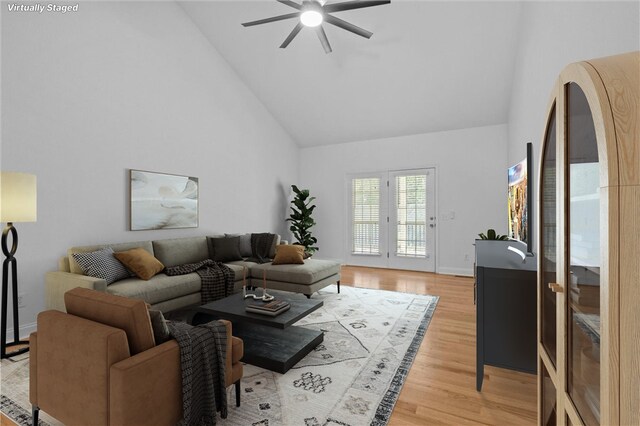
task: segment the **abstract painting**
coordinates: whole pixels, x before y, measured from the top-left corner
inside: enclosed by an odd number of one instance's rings
[[[198,178],[193,177],[136,170],[130,170],[130,230],[170,229],[175,228],[189,228],[198,227]]]

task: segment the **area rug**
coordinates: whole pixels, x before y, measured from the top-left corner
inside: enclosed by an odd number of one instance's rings
[[[386,425],[436,307],[438,297],[341,286],[341,294],[336,294],[336,286],[329,286],[312,298],[323,300],[324,306],[295,324],[324,331],[324,341],[284,375],[245,364],[241,388],[242,407],[236,408],[233,386],[228,389],[229,413],[226,420],[218,419],[218,424],[226,426],[244,425],[261,426],[297,425],[306,426]],[[29,425],[31,420],[28,398],[28,360],[16,362],[2,360],[2,412],[19,424]],[[42,413],[41,424],[54,426],[60,424]]]

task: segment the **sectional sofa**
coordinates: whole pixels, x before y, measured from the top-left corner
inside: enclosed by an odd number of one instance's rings
[[[45,278],[46,296],[46,305],[48,309],[55,309],[65,312],[64,292],[76,287],[85,287],[121,296],[143,300],[148,303],[155,309],[167,312],[201,303],[201,283],[198,273],[175,276],[168,276],[163,273],[158,274],[146,281],[134,277],[121,280],[108,285],[105,280],[84,275],[82,270],[72,256],[73,253],[88,252],[110,247],[116,252],[139,248],[143,248],[159,260],[167,267],[197,262],[210,258],[209,246],[206,236],[184,238],[72,247],[67,250],[67,255],[60,259],[58,271],[47,273]],[[245,281],[247,285],[262,286],[265,277],[267,288],[301,293],[309,297],[315,292],[331,284],[340,285],[340,266],[339,262],[315,259],[306,259],[304,265],[274,265],[270,263],[258,264],[245,259],[226,263],[234,272],[235,290],[239,291]],[[277,245],[280,241],[279,235],[276,240]],[[273,246],[271,255],[276,250]]]

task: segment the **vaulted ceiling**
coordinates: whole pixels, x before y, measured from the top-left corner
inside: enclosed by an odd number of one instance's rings
[[[388,5],[335,13],[336,16],[373,32],[372,38],[368,40],[328,24],[323,25],[334,52],[326,55],[313,29],[304,28],[286,49],[278,48],[297,23],[296,18],[247,28],[240,23],[295,12],[292,8],[275,1],[236,1],[180,2],[182,8],[247,85],[302,147],[506,123],[518,40],[521,5],[517,2],[393,1]]]

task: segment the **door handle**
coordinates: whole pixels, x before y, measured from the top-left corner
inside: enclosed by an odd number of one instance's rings
[[[548,287],[555,293],[561,293],[563,292],[563,288],[562,285],[555,283],[548,283]]]
[[[429,224],[430,229],[431,228],[434,228],[435,226],[435,224]]]

